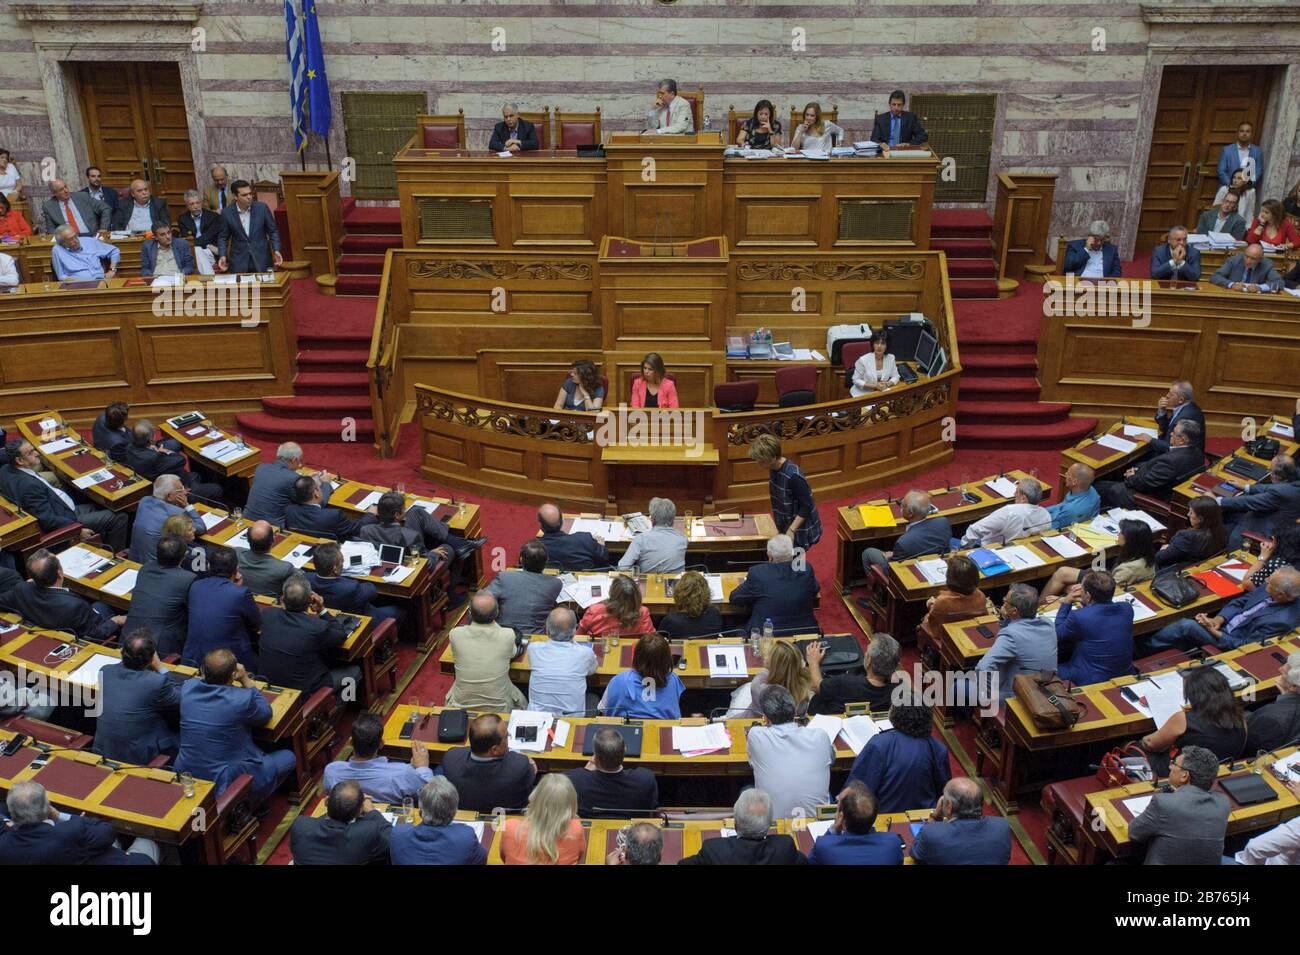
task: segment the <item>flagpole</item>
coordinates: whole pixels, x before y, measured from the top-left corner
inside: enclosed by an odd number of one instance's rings
[[[328,133],[323,136],[326,157],[327,171],[332,170],[333,167],[332,162],[331,152],[328,140]]]

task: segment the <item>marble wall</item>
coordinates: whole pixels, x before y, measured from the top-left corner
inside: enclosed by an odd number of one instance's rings
[[[1259,92],[1270,100],[1265,192],[1274,195],[1300,179],[1300,18],[1294,4],[1085,2],[1059,3],[1008,0],[760,2],[749,0],[551,0],[317,0],[337,118],[330,145],[336,161],[346,153],[338,94],[346,90],[425,91],[432,112],[465,110],[471,145],[483,145],[505,99],[515,99],[525,108],[603,109],[606,130],[637,129],[658,77],[673,76],[684,86],[704,85],[714,127],[724,124],[728,105],[749,109],[758,97],[773,98],[781,110],[814,99],[839,105],[842,126],[864,136],[891,89],[998,93],[993,168],[1059,172],[1053,229],[1073,233],[1093,218],[1106,218],[1127,245],[1136,224],[1160,70],[1164,64],[1250,62],[1279,64],[1276,88]],[[299,167],[288,126],[283,11],[279,0],[158,0],[145,4],[97,0],[13,0],[0,6],[0,144],[12,149],[39,195],[39,160],[52,155],[63,169],[85,164],[84,136],[61,62],[83,58],[87,40],[100,52],[95,57],[175,59],[181,66],[197,163],[224,160],[236,175],[273,179],[280,167]]]

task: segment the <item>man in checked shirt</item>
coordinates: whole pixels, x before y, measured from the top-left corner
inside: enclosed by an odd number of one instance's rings
[[[799,467],[783,456],[779,440],[771,434],[761,434],[753,441],[748,452],[749,458],[769,469],[769,489],[772,513],[778,532],[790,535],[797,547],[807,550],[822,538],[822,526],[809,484]]]

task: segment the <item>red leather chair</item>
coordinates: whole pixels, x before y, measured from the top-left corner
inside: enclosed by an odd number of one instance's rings
[[[1050,865],[1065,862],[1081,862],[1090,860],[1092,850],[1085,833],[1092,820],[1088,818],[1086,795],[1103,791],[1106,787],[1093,775],[1049,784],[1043,788],[1041,803],[1050,820],[1046,833],[1047,860]]]
[[[256,855],[256,836],[260,825],[251,802],[251,794],[253,778],[249,773],[237,776],[216,801],[216,817],[205,841],[206,862],[211,865],[225,865],[242,852],[252,864]]]
[[[551,149],[551,121],[550,108],[548,107],[539,112],[518,112],[520,117],[532,123],[535,127],[539,143],[539,150],[545,151]]]
[[[43,721],[19,715],[0,722],[0,727],[13,733],[26,735],[39,742],[64,749],[77,750],[87,749],[93,741],[93,736]]]
[[[314,782],[323,770],[324,765],[316,765],[323,753],[326,759],[337,736],[337,723],[342,713],[342,708],[332,687],[323,687],[312,694],[302,708],[301,720],[307,725],[305,746],[306,768],[308,776],[313,782],[305,786],[304,791],[291,793],[291,798],[298,802],[308,797],[315,788]]]
[[[462,108],[456,115],[423,115],[418,117],[417,121],[421,134],[421,145],[427,149],[464,149],[466,144],[464,113]]]
[[[757,380],[717,383],[714,387],[714,404],[720,411],[733,413],[753,411],[759,394],[759,384]]]
[[[816,401],[817,369],[814,365],[796,366],[778,368],[775,375],[775,384],[778,395],[779,407],[788,407],[812,404]]]
[[[571,150],[580,146],[600,144],[601,140],[601,112],[599,108],[590,113],[563,112],[557,107],[554,112],[556,135],[556,149]]]
[[[872,351],[872,341],[852,342],[844,344],[841,349],[841,362],[844,369],[846,388],[851,387],[853,371],[858,360],[864,355]]]
[[[24,545],[17,550],[24,567],[28,558],[39,549],[46,549],[56,551],[65,547],[74,545],[80,541],[83,525],[78,522],[72,523],[40,535],[35,540]],[[97,535],[92,541],[98,543],[99,539]]]
[[[370,634],[370,640],[374,649],[371,656],[376,684],[383,676],[389,676],[390,691],[395,691],[397,687],[397,659],[396,646],[398,638],[398,630],[395,619],[386,619],[379,623]]]

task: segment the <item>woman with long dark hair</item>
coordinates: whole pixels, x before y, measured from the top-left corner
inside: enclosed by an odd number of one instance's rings
[[[1223,519],[1222,509],[1214,497],[1204,496],[1192,500],[1189,506],[1190,527],[1177,532],[1156,555],[1156,568],[1158,572],[1181,567],[1203,561],[1226,550],[1228,536]]]
[[[761,99],[755,106],[751,117],[740,124],[737,139],[737,146],[754,149],[769,149],[774,145],[780,145],[783,131],[781,123],[775,118],[775,108],[769,100]]]
[[[1117,544],[1119,552],[1109,569],[1117,588],[1129,587],[1152,578],[1155,573],[1156,552],[1150,526],[1141,520],[1124,519],[1119,522]],[[1088,568],[1062,567],[1057,570],[1042,591],[1041,601],[1045,603],[1050,599],[1061,596],[1072,585],[1081,583]]]
[[[1243,710],[1231,691],[1227,678],[1212,666],[1189,667],[1182,671],[1183,691],[1186,708],[1172,715],[1154,732],[1143,738],[1139,743],[1147,752],[1158,776],[1165,776],[1174,753],[1189,746],[1201,746],[1213,751],[1221,762],[1240,757],[1245,751],[1247,728]]]
[[[572,364],[570,374],[561,387],[553,407],[558,410],[595,411],[601,408],[605,395],[605,391],[594,363],[587,359],[577,359]]]

